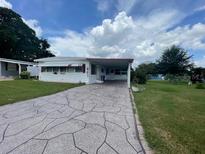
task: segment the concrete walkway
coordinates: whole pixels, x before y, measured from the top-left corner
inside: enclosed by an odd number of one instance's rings
[[[88,85],[71,89],[69,90],[52,95],[38,98],[10,105],[0,107],[0,154],[12,153],[15,154],[83,154],[87,153],[92,154],[98,153],[101,154],[113,154],[117,153],[124,154],[130,154],[143,153],[142,147],[138,140],[129,93],[126,83],[110,83],[106,84]]]

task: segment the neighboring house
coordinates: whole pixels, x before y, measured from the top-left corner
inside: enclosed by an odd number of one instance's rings
[[[0,78],[16,77],[17,76],[21,73],[21,71],[27,70],[27,66],[31,66],[35,64],[31,62],[30,62],[15,60],[10,59],[0,58]]]
[[[34,60],[39,63],[38,64],[40,72],[39,73],[39,80],[45,81],[58,82],[64,82],[79,83],[79,82],[88,84],[95,83],[99,83],[108,80],[123,80],[127,81],[129,88],[130,86],[130,75],[131,65],[133,61],[133,59],[127,58],[91,58],[69,57],[52,57],[50,58],[45,58]]]
[[[148,79],[151,80],[164,80],[164,75],[160,74],[148,74]]]

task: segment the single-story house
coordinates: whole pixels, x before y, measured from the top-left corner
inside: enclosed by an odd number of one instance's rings
[[[10,59],[2,58],[0,58],[0,78],[2,78],[15,77],[19,75],[22,71],[27,70],[27,66],[33,66],[34,64],[35,63],[23,61]]]
[[[51,58],[47,58],[37,59],[34,61],[38,63],[39,71],[39,80],[43,81],[56,82],[63,82],[80,83],[78,82],[89,84],[94,83],[98,83],[103,82],[107,80],[123,80],[127,81],[128,85],[129,88],[130,86],[130,77],[131,65],[133,61],[133,59],[129,58],[94,58],[72,57],[49,57]]]

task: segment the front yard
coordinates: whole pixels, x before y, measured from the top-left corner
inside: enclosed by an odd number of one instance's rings
[[[33,98],[51,94],[68,89],[78,86],[80,86],[80,84],[62,83],[51,83],[38,81],[30,80],[14,80],[12,81],[0,81],[0,105],[4,105],[10,103]]]
[[[205,89],[195,89],[195,85],[189,87],[185,84],[180,84],[176,85],[163,81],[151,81],[145,86],[146,90],[140,93],[134,93],[135,100],[137,107],[139,116],[145,132],[145,136],[151,148],[153,148],[156,153],[165,154],[169,153],[176,154],[184,154],[205,153]]]

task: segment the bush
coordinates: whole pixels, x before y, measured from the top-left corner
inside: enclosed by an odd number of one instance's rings
[[[26,71],[22,71],[24,72],[21,72],[20,77],[22,79],[30,79],[30,73]]]
[[[201,83],[197,83],[196,85],[196,89],[205,89],[205,84]]]
[[[141,71],[139,71],[139,70],[135,72],[134,81],[135,82],[139,84],[146,84],[147,80],[147,76],[145,72]]]
[[[171,82],[171,83],[175,83],[188,82],[190,81],[190,76],[186,75],[187,74],[183,75],[178,75],[168,74],[165,76],[165,80],[167,80]]]

